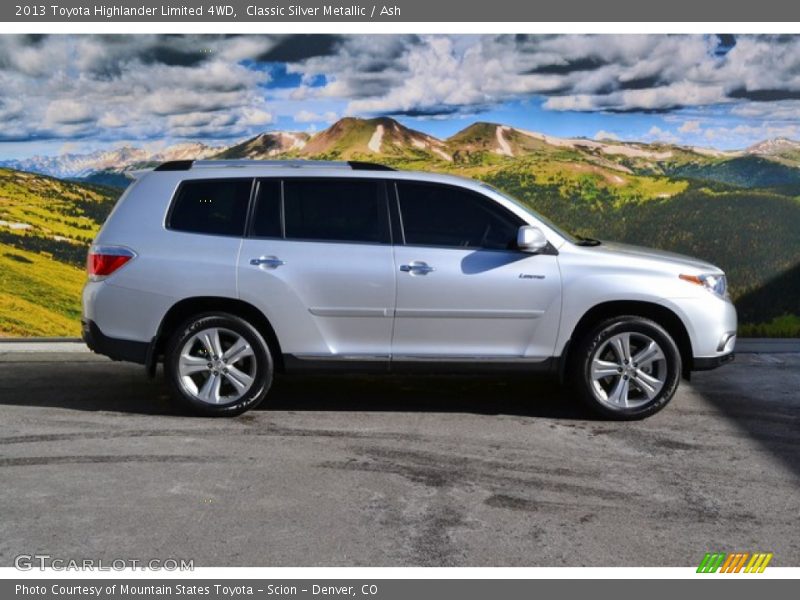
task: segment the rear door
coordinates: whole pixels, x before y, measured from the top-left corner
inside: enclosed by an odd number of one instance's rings
[[[444,359],[496,359],[522,358],[541,359],[551,356],[557,331],[560,308],[560,274],[555,253],[530,254],[516,249],[516,233],[523,221],[492,199],[467,189],[448,185],[398,181],[395,187],[405,244],[395,245],[395,269],[398,277],[395,325],[392,347],[393,360],[400,361],[428,357]]]
[[[238,266],[240,297],[260,308],[272,323],[284,353],[300,359],[356,359],[386,361],[389,357],[395,294],[395,277],[390,240],[386,185],[383,181],[374,179],[292,177],[283,179],[261,179],[258,184],[248,237],[243,241]]]

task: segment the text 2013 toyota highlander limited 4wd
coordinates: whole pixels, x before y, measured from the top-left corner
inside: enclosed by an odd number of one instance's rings
[[[732,359],[736,335],[736,312],[727,295],[725,275],[716,267],[696,259],[629,246],[574,238],[529,209],[485,184],[449,176],[395,170],[364,163],[285,161],[183,161],[164,164],[136,180],[123,195],[97,237],[88,257],[89,280],[83,293],[83,336],[92,350],[115,359],[144,363],[151,374],[161,358],[174,396],[203,415],[236,415],[259,404],[266,395],[276,372],[312,369],[394,372],[408,369],[490,371],[499,376],[506,370],[558,372],[590,406],[609,418],[632,419],[654,414],[672,399],[682,374],[712,368]]]

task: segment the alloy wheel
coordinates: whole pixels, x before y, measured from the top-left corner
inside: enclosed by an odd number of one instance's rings
[[[652,401],[659,395],[667,380],[667,359],[661,346],[649,336],[638,332],[622,332],[614,335],[600,345],[592,357],[590,367],[591,389],[597,400],[615,409],[640,407]]]
[[[257,365],[255,354],[249,342],[241,335],[229,329],[213,327],[201,330],[188,339],[181,349],[178,362],[179,384],[186,393],[204,403],[215,405],[227,404],[236,401],[249,391],[255,380]]]

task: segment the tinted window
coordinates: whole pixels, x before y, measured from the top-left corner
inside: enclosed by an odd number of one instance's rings
[[[282,237],[281,216],[281,187],[280,180],[261,180],[259,184],[252,229],[252,235],[258,237]]]
[[[168,227],[176,230],[208,234],[239,236],[243,235],[244,231],[252,181],[248,179],[233,179],[229,180],[197,180],[184,182],[180,187],[174,203]]]
[[[385,242],[387,235],[387,220],[382,182],[361,180],[334,180],[330,179],[308,180],[286,179],[284,183],[284,217],[286,238],[296,239],[355,242]]]
[[[515,247],[517,231],[522,221],[489,199],[470,191],[448,186],[398,182],[399,199],[406,244],[497,249],[507,249]]]

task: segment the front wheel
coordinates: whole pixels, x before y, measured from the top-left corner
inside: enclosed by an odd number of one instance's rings
[[[273,363],[270,351],[264,339],[255,327],[239,317],[224,313],[208,313],[191,318],[179,326],[168,342],[165,357],[165,371],[173,397],[196,413],[207,416],[235,416],[257,406],[265,397],[271,385],[273,376]]]
[[[675,342],[666,330],[654,321],[638,316],[622,316],[607,320],[597,326],[579,342],[573,368],[573,378],[581,398],[596,412],[603,416],[619,420],[641,419],[659,411],[673,398],[678,386],[682,369],[680,353]]]

